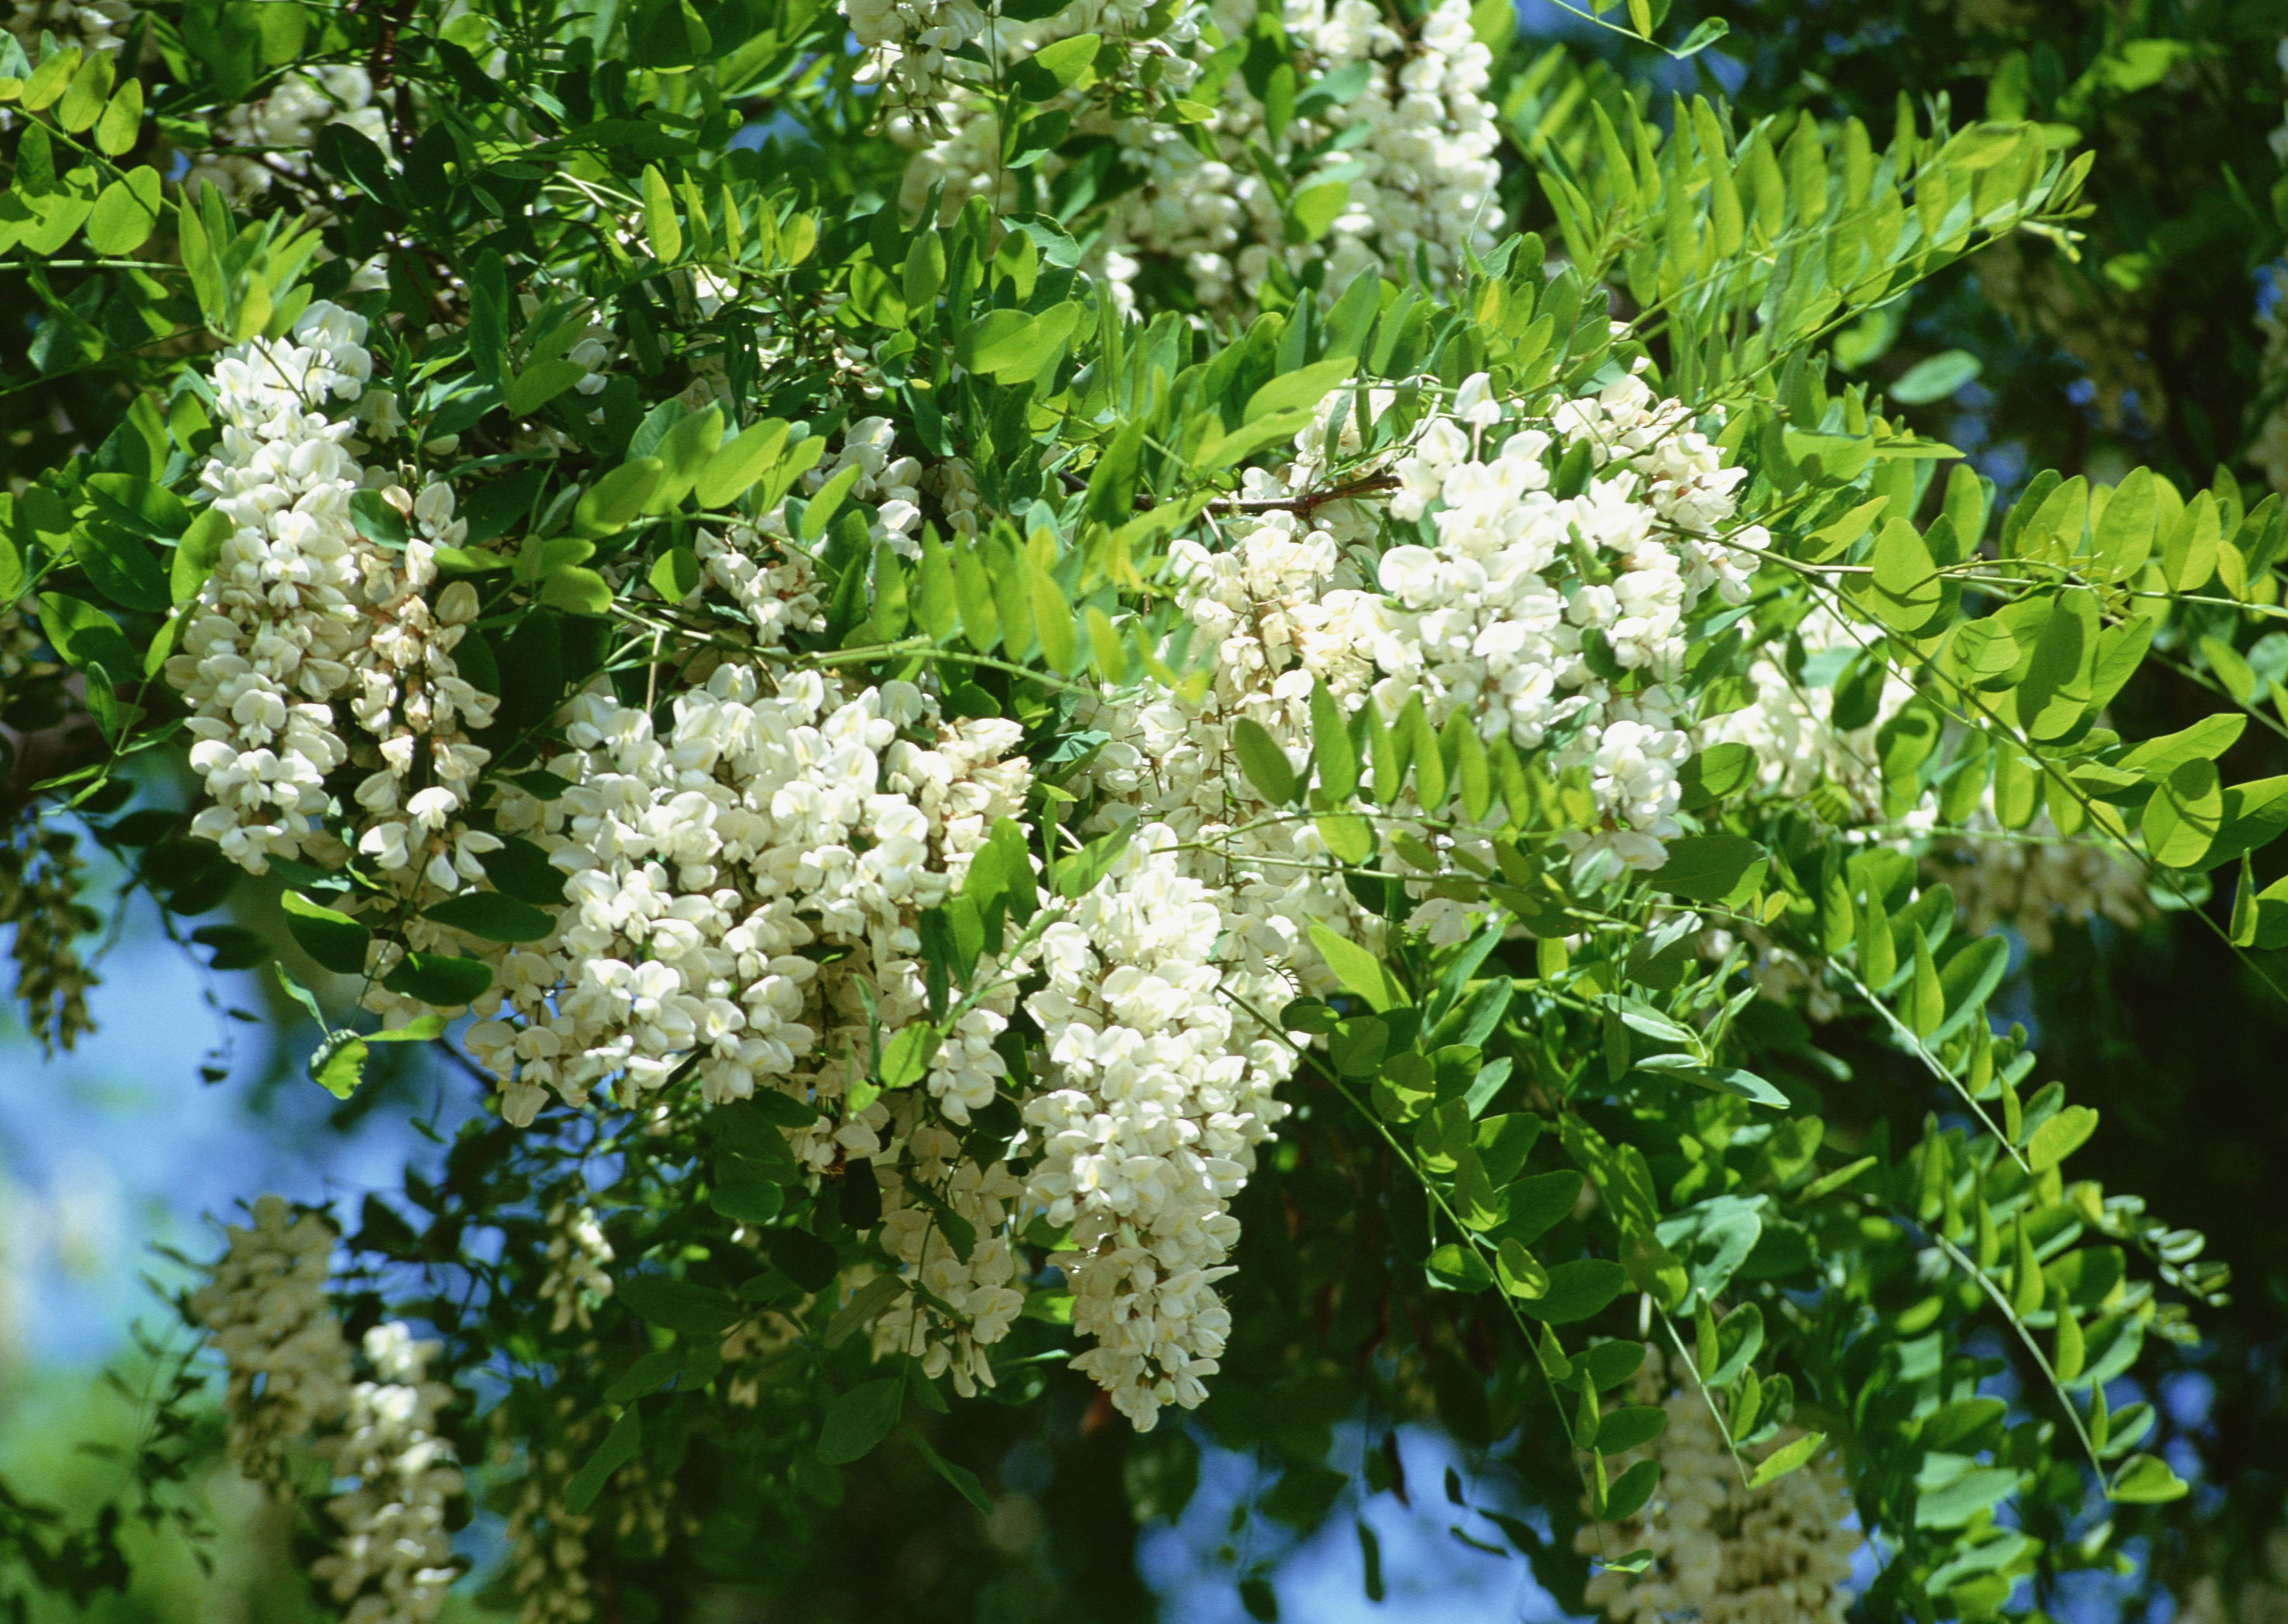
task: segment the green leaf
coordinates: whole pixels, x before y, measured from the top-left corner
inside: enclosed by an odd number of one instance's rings
[[[2114,490],[2094,531],[2094,551],[2106,574],[2113,580],[2126,580],[2140,573],[2151,553],[2156,537],[2157,503],[2151,471],[2141,466],[2132,471]]]
[[[1312,727],[1313,757],[1317,768],[1318,788],[1336,804],[1349,800],[1358,788],[1360,760],[1341,711],[1323,679],[1315,682],[1309,701]]]
[[[1657,1406],[1638,1406],[1621,1408],[1605,1415],[1599,1423],[1594,1446],[1601,1454],[1612,1455],[1646,1446],[1662,1434],[1666,1423],[1666,1412]]]
[[[364,1040],[354,1032],[340,1031],[328,1033],[306,1065],[310,1078],[339,1099],[347,1100],[362,1082],[362,1067],[369,1051]]]
[[[1937,353],[1912,366],[1887,388],[1889,395],[1900,403],[1912,406],[1927,404],[1949,397],[1980,376],[1982,363],[1967,351],[1955,349]]]
[[[1561,1264],[1548,1271],[1549,1287],[1542,1297],[1521,1303],[1523,1312],[1551,1324],[1571,1323],[1590,1318],[1606,1307],[1628,1285],[1629,1275],[1620,1264],[1605,1259],[1584,1258]]]
[[[1528,1246],[1571,1213],[1578,1204],[1584,1182],[1582,1175],[1569,1168],[1529,1176],[1508,1184],[1506,1192],[1508,1216],[1498,1232]]]
[[[1811,1460],[1825,1444],[1824,1434],[1815,1432],[1807,1434],[1779,1448],[1758,1465],[1751,1477],[1749,1485],[1752,1490],[1766,1486],[1793,1471]]]
[[[2193,868],[2208,854],[2225,822],[2225,798],[2214,762],[2197,758],[2179,764],[2148,801],[2140,823],[2148,852],[2156,864],[2173,868]]]
[[[175,493],[148,479],[125,473],[105,472],[90,475],[84,489],[101,515],[137,535],[162,543],[174,542],[193,523],[192,510]]]
[[[585,616],[600,617],[608,614],[614,598],[609,584],[599,572],[576,565],[553,570],[540,582],[539,601],[547,606]]]
[[[1350,376],[1356,368],[1355,358],[1337,356],[1273,379],[1257,389],[1249,398],[1243,415],[1243,424],[1252,424],[1275,412],[1314,411],[1330,391]]]
[[[447,899],[425,909],[425,918],[487,940],[512,943],[540,942],[554,933],[558,921],[542,908],[496,891],[470,891]]]
[[[142,165],[106,186],[98,195],[85,226],[86,241],[91,250],[100,256],[124,256],[140,248],[150,237],[155,228],[162,204],[160,178],[155,169]]]
[[[783,419],[771,418],[754,424],[715,451],[694,487],[700,507],[709,510],[723,509],[742,495],[769,471],[784,452],[790,424]]]
[[[652,450],[662,464],[661,479],[645,499],[644,511],[655,515],[673,511],[695,486],[719,447],[723,424],[721,408],[711,405],[707,409],[684,416],[667,430]]]
[[[880,1067],[881,1082],[886,1088],[900,1089],[922,1080],[943,1040],[936,1027],[924,1021],[902,1027],[883,1051]]]
[[[2093,1135],[2099,1119],[2098,1113],[2088,1105],[2072,1105],[2061,1110],[2037,1127],[2028,1140],[2026,1146],[2028,1164],[2038,1174],[2060,1163]]]
[[[370,934],[364,923],[309,900],[291,890],[282,891],[280,899],[290,935],[306,954],[322,967],[338,975],[363,975]]]
[[[1026,382],[1040,374],[1072,336],[1083,310],[1077,303],[1065,302],[1035,316],[1011,310],[994,311],[969,327],[962,335],[956,352],[969,370],[1006,384]]]
[[[1025,568],[1029,605],[1032,610],[1035,633],[1044,659],[1056,672],[1070,674],[1077,669],[1079,660],[1078,629],[1070,605],[1053,576],[1029,565]]]
[[[73,556],[107,599],[125,608],[150,612],[164,611],[172,604],[166,576],[157,557],[145,542],[109,524],[95,521],[83,526],[78,532]]]
[[[655,456],[630,462],[608,472],[578,499],[573,512],[574,534],[595,540],[618,533],[640,516],[663,473],[665,464]]]
[[[1311,939],[1340,984],[1348,991],[1364,999],[1378,1014],[1405,1005],[1410,1001],[1385,965],[1372,952],[1315,921],[1308,927]]]
[[[1035,101],[1047,101],[1061,91],[1081,88],[1094,79],[1093,63],[1102,42],[1100,35],[1092,33],[1078,35],[1045,45],[1017,67],[1018,86]]]
[[[560,357],[543,360],[515,376],[506,392],[506,408],[512,416],[526,417],[587,376],[587,369],[577,363]]]
[[[567,1484],[560,1504],[567,1514],[576,1517],[586,1513],[611,1476],[635,1455],[641,1441],[640,1412],[632,1405],[623,1411],[600,1445]]]
[[[2222,756],[2244,733],[2249,718],[2242,712],[2210,716],[2176,733],[2147,741],[2127,752],[2113,765],[2122,772],[2140,774],[2153,784],[2164,783],[2181,764],[2197,759],[2215,760]]]
[[[1689,811],[1708,805],[1752,783],[1760,764],[1751,746],[1741,743],[1717,743],[1705,748],[1688,760],[1679,773],[1682,808]]]
[[[815,1450],[820,1460],[831,1466],[852,1463],[871,1453],[897,1424],[904,1398],[904,1381],[894,1376],[869,1381],[838,1396],[827,1409]]]
[[[659,1275],[627,1275],[616,1283],[615,1298],[644,1321],[680,1335],[708,1337],[719,1335],[743,1319],[744,1313],[727,1292]]]
[[[139,669],[139,663],[125,636],[107,614],[87,602],[66,594],[49,592],[39,595],[41,627],[65,662],[83,672],[99,665],[107,672],[131,673]]]
[[[680,604],[702,585],[704,579],[703,568],[694,551],[687,547],[672,547],[656,559],[647,576],[648,583],[664,602]]]
[[[230,519],[211,508],[200,513],[183,533],[170,566],[169,585],[171,600],[179,604],[195,598],[211,574],[225,543],[235,529]]]
[[[908,1289],[905,1280],[895,1275],[878,1276],[857,1290],[830,1319],[822,1339],[829,1350],[838,1347],[882,1313]]]
[[[1285,753],[1261,724],[1243,716],[1234,722],[1231,735],[1234,749],[1246,780],[1266,801],[1275,806],[1291,804],[1299,796],[1299,780]]]
[[[1872,609],[1883,623],[1903,632],[1917,632],[1932,620],[1944,601],[1944,585],[1937,574],[1937,563],[1924,535],[1905,519],[1895,518],[1887,521],[1879,534],[1872,557]]]
[[[115,65],[111,52],[97,50],[85,54],[55,108],[56,122],[67,133],[78,134],[92,126],[107,105],[114,81]]]
[[[139,79],[131,78],[110,99],[95,127],[94,139],[97,148],[107,156],[118,157],[131,150],[139,137],[145,99]]]
[[[2107,1490],[2109,1500],[2134,1504],[2164,1504],[2189,1494],[2190,1486],[2176,1476],[2168,1465],[2154,1455],[2141,1454],[2132,1456],[2116,1473]]]
[[[1696,901],[1720,904],[1740,902],[1762,883],[1766,853],[1756,843],[1727,832],[1682,837],[1669,844],[1665,864],[1648,875],[1648,883],[1656,889]]]
[[[830,477],[804,507],[799,528],[801,539],[807,543],[815,543],[825,533],[829,525],[863,471],[862,465],[854,462]]]
[[[672,263],[680,257],[683,245],[681,231],[669,185],[656,164],[647,164],[642,174],[641,185],[646,235],[654,257],[662,264]]]
[[[441,1008],[453,1008],[469,1004],[492,984],[492,971],[481,961],[411,951],[384,979],[385,987]]]
[[[1551,1282],[1548,1271],[1535,1259],[1523,1243],[1513,1237],[1500,1240],[1495,1261],[1495,1275],[1503,1290],[1512,1296],[1528,1300],[1537,1300],[1547,1295]]]
[[[767,1179],[735,1180],[713,1186],[708,1201],[711,1210],[743,1224],[766,1224],[778,1216],[784,1205],[784,1190],[778,1183]]]
[[[624,1405],[647,1395],[673,1378],[684,1365],[686,1355],[680,1348],[651,1351],[639,1358],[620,1378],[605,1390],[603,1396],[608,1403]]]

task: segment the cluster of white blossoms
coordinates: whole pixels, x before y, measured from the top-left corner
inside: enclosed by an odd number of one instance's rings
[[[418,1624],[437,1615],[457,1573],[445,1523],[448,1501],[463,1490],[450,1443],[436,1434],[436,1413],[452,1398],[450,1388],[426,1379],[426,1366],[438,1344],[415,1341],[402,1323],[374,1326],[363,1338],[364,1353],[379,1379],[357,1382],[338,1430],[316,1446],[336,1479],[355,1484],[330,1499],[327,1508],[341,1529],[332,1549],[314,1565],[313,1573],[338,1604],[347,1604],[345,1624]]]
[[[450,1389],[424,1378],[433,1344],[416,1343],[403,1324],[379,1325],[366,1334],[362,1349],[377,1379],[354,1382],[354,1354],[325,1293],[336,1232],[313,1213],[296,1215],[281,1197],[267,1194],[257,1201],[250,1226],[228,1226],[226,1248],[188,1306],[226,1361],[228,1378],[224,1404],[231,1455],[242,1472],[276,1489],[290,1491],[305,1454],[323,1462],[340,1490],[328,1502],[341,1533],[313,1570],[354,1624],[418,1624],[435,1616],[456,1574],[444,1524],[447,1501],[462,1488],[451,1446],[436,1433],[435,1414],[451,1398]]]
[[[972,0],[841,0],[839,7],[865,59],[859,69],[860,83],[881,84],[905,101],[933,100],[949,75],[949,56],[983,41],[994,21],[988,10],[997,11],[997,4],[982,8]]]
[[[1616,1475],[1641,1457],[1657,1460],[1661,1476],[1653,1497],[1635,1517],[1616,1528],[1586,1524],[1576,1534],[1576,1549],[1593,1556],[1603,1549],[1644,1549],[1651,1554],[1650,1566],[1640,1575],[1604,1568],[1589,1579],[1586,1603],[1623,1624],[1655,1624],[1686,1614],[1709,1624],[1840,1624],[1853,1596],[1846,1587],[1861,1535],[1850,1525],[1854,1506],[1831,1454],[1824,1454],[1761,1489],[1748,1489],[1703,1396],[1693,1384],[1663,1398],[1662,1355],[1649,1345],[1632,1397],[1639,1404],[1660,1403],[1667,1417],[1665,1430],[1651,1446],[1613,1458],[1607,1470]]]
[[[1473,34],[1469,0],[1441,0],[1417,26],[1402,27],[1368,0],[1294,0],[1281,11],[1302,104],[1275,132],[1243,70],[1225,75],[1211,99],[1198,88],[1204,65],[1221,42],[1247,40],[1256,23],[1259,0],[1220,0],[1210,8],[1181,9],[1154,37],[1130,40],[1131,51],[1151,63],[1145,80],[1166,93],[1213,102],[1213,116],[1196,127],[1108,106],[1085,86],[1060,99],[1074,134],[1111,139],[1124,169],[1141,178],[1111,205],[1090,262],[1124,302],[1144,255],[1164,260],[1187,279],[1196,300],[1212,311],[1245,305],[1275,259],[1294,269],[1323,256],[1331,291],[1366,269],[1426,266],[1435,283],[1460,275],[1464,251],[1489,252],[1498,236],[1498,133],[1490,99],[1490,52]],[[903,183],[905,206],[919,208],[935,186],[947,218],[976,194],[1013,205],[1014,178],[1001,162],[1002,134],[988,107],[976,96],[949,90],[932,117],[906,116],[897,131],[918,149]],[[1316,151],[1283,202],[1256,166],[1259,150],[1283,166]],[[1022,36],[1027,44],[1105,23],[1070,7],[1052,28]],[[1066,161],[1053,153],[1038,165],[1045,182],[1062,173]],[[1291,211],[1308,241],[1291,242]]]
[[[2266,1537],[2261,1553],[2245,1575],[2228,1587],[2216,1573],[2203,1573],[2184,1588],[2176,1618],[2182,1624],[2280,1624],[2288,1619],[2288,1529],[2276,1528]]]
[[[2145,867],[2134,856],[2114,844],[2085,834],[2070,839],[2061,835],[2046,811],[2014,836],[2002,830],[1984,807],[1971,821],[1974,836],[1943,843],[1925,860],[1925,873],[1953,888],[1963,923],[1973,935],[1983,935],[2004,924],[2015,930],[2033,953],[2048,952],[2059,921],[2080,924],[2100,917],[2133,930],[2143,925],[2154,913]]]
[[[416,495],[359,464],[357,431],[386,432],[395,405],[387,392],[366,389],[371,368],[361,318],[321,300],[298,317],[290,337],[239,345],[217,362],[212,381],[221,438],[202,476],[211,508],[232,526],[165,672],[193,707],[191,761],[213,804],[198,813],[193,828],[250,872],[266,872],[270,856],[337,860],[346,855],[327,777],[347,764],[366,769],[354,794],[362,828],[356,844],[388,875],[422,875],[449,892],[472,876],[483,836],[451,826],[487,757],[465,731],[489,724],[495,701],[458,676],[451,654],[477,604],[465,582],[438,589],[433,549],[462,539],[449,488],[433,482]],[[361,535],[351,502],[372,489],[408,523],[402,552],[382,548]]]
[[[44,32],[52,36],[63,45],[94,51],[117,51],[125,44],[127,34],[138,12],[133,0],[13,0],[5,26],[28,50],[36,46]]]
[[[195,154],[183,182],[193,193],[203,181],[232,199],[259,195],[282,180],[293,186],[309,174],[306,154],[322,127],[344,123],[386,152],[390,146],[389,121],[375,101],[371,79],[365,67],[350,62],[286,73],[266,97],[229,108],[211,129],[209,147]]]
[[[1280,9],[1301,93],[1323,84],[1331,93],[1304,107],[1275,134],[1242,71],[1224,81],[1208,129],[1217,153],[1206,156],[1181,127],[1140,120],[1118,120],[1108,130],[1144,182],[1115,209],[1106,234],[1111,270],[1147,252],[1180,264],[1199,302],[1213,309],[1243,303],[1275,257],[1299,267],[1307,257],[1324,256],[1329,289],[1339,289],[1365,269],[1426,265],[1436,282],[1459,275],[1464,250],[1487,253],[1498,237],[1498,133],[1490,99],[1490,52],[1473,34],[1469,0],[1441,0],[1412,31],[1402,31],[1389,12],[1365,0],[1299,0]],[[1290,210],[1256,168],[1249,148],[1263,147],[1281,163],[1331,141],[1332,148],[1291,180],[1292,211],[1299,218],[1324,205],[1326,218],[1307,219],[1315,242],[1290,243]],[[1211,15],[1226,41],[1249,37],[1259,0],[1219,0]]]
[[[610,1297],[614,1288],[612,1278],[603,1266],[615,1259],[615,1253],[592,1208],[560,1200],[548,1211],[545,1221],[551,1235],[546,1248],[547,1270],[540,1287],[540,1298],[552,1308],[551,1330],[559,1334],[576,1325],[584,1331],[591,1327],[591,1298]]]
[[[281,1197],[265,1194],[254,1206],[251,1225],[226,1228],[227,1246],[208,1280],[189,1300],[190,1317],[207,1327],[228,1369],[228,1383],[224,1401],[231,1458],[250,1478],[275,1485],[287,1482],[294,1469],[291,1450],[346,1412],[350,1401],[353,1360],[324,1289],[338,1235],[314,1214],[295,1215]]]
[[[1435,419],[1396,464],[1392,519],[1421,525],[1425,541],[1389,549],[1378,570],[1394,607],[1375,647],[1378,701],[1392,717],[1409,695],[1422,693],[1434,725],[1459,710],[1482,735],[1530,749],[1550,745],[1553,772],[1586,767],[1601,827],[1566,832],[1579,867],[1605,853],[1633,868],[1656,868],[1678,833],[1679,772],[1695,748],[1687,701],[1672,686],[1684,672],[1687,615],[1711,592],[1727,605],[1743,602],[1755,562],[1728,543],[1760,549],[1768,539],[1759,526],[1720,537],[1744,470],[1724,466],[1720,453],[1677,401],[1656,401],[1640,377],[1625,376],[1593,397],[1561,403],[1548,429],[1524,426],[1493,444],[1504,411],[1475,377],[1458,389],[1451,416]],[[1590,479],[1577,494],[1560,499],[1549,487],[1555,461],[1577,443],[1589,447]]]

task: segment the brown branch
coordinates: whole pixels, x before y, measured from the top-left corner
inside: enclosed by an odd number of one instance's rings
[[[1324,489],[1287,498],[1222,499],[1210,503],[1204,511],[1212,513],[1260,513],[1289,511],[1307,517],[1320,507],[1331,503],[1395,489],[1399,481],[1391,474],[1376,474]],[[1137,500],[1139,510],[1148,510],[1158,504],[1151,498],[1140,495]]]

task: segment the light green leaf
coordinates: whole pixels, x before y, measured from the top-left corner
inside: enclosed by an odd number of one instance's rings
[[[1779,1448],[1758,1465],[1750,1480],[1750,1489],[1761,1488],[1797,1470],[1812,1459],[1824,1444],[1824,1434],[1808,1433]]]
[[[1357,363],[1349,357],[1335,357],[1275,378],[1257,389],[1248,400],[1242,420],[1250,425],[1273,413],[1315,409],[1330,391],[1350,376]]]
[[[2180,764],[2148,801],[2140,823],[2149,853],[2155,862],[2165,867],[2188,868],[2197,866],[2208,852],[2221,828],[2225,815],[2225,798],[2214,762],[2198,758]]]
[[[2179,1477],[2168,1465],[2153,1455],[2141,1454],[2132,1456],[2116,1474],[2108,1488],[2108,1497],[2116,1501],[2135,1504],[2167,1503],[2189,1494],[2190,1486]]]
[[[142,165],[106,186],[97,197],[84,227],[89,250],[100,256],[127,255],[142,247],[155,228],[161,207],[161,179],[155,169]]]
[[[1348,991],[1362,998],[1378,1013],[1405,1005],[1410,1001],[1384,963],[1365,947],[1339,934],[1326,925],[1314,922],[1309,928],[1310,938],[1340,984]]]
[[[1010,310],[994,311],[972,325],[962,335],[956,350],[967,369],[1005,384],[1022,383],[1037,377],[1061,351],[1077,326],[1082,306],[1068,301],[1034,316]]]
[[[662,264],[672,263],[681,256],[683,242],[672,194],[665,178],[655,164],[646,164],[642,177],[643,211],[647,242],[655,258]]]
[[[1980,360],[1967,351],[1948,350],[1917,363],[1890,385],[1887,392],[1893,399],[1905,405],[1923,405],[1946,398],[1977,378],[1982,368]]]
[[[520,372],[511,383],[506,396],[506,407],[512,416],[527,416],[587,376],[587,369],[572,360],[558,358],[542,360]]]
[[[790,424],[783,419],[771,418],[752,424],[715,452],[694,487],[701,508],[711,510],[724,508],[751,488],[776,462],[784,448]]]
[[[598,539],[619,532],[640,517],[663,474],[664,465],[659,457],[650,456],[628,463],[604,474],[575,504],[572,527],[577,535]]]
[[[2058,1164],[2092,1136],[2098,1122],[2098,1113],[2088,1105],[2072,1105],[2060,1111],[2041,1123],[2030,1137],[2026,1147],[2028,1164],[2037,1174]]]

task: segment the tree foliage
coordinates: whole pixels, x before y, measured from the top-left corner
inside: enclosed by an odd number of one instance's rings
[[[2265,18],[2102,11],[2073,37],[2037,14],[1673,15],[1634,1],[1568,46],[1519,40],[1506,7],[821,6],[813,0],[319,7],[198,1],[54,19],[4,47],[0,268],[32,316],[0,346],[13,460],[0,531],[0,697],[15,738],[5,901],[35,1026],[66,1045],[84,1025],[75,842],[105,854],[214,970],[260,969],[317,1027],[308,1079],[354,1102],[392,1044],[436,1045],[487,1108],[400,1197],[234,1230],[221,1283],[184,1303],[229,1362],[235,1457],[298,1504],[323,1596],[374,1617],[420,1616],[454,1571],[441,1541],[480,1509],[507,1518],[514,1555],[486,1595],[533,1618],[682,1616],[717,1590],[873,1605],[898,1582],[864,1553],[988,1517],[1042,1453],[1055,1562],[934,1538],[936,1611],[1141,1616],[1132,1529],[1184,1506],[1207,1438],[1262,1468],[1245,1520],[1307,1533],[1363,1507],[1406,1493],[1391,1429],[1434,1421],[1481,1467],[1446,1486],[1464,1541],[1516,1554],[1563,1603],[1629,1612],[1632,1584],[1675,1586],[1676,1431],[1711,1429],[1742,1503],[1848,1504],[1879,1557],[1868,1616],[2026,1616],[2070,1573],[2135,1573],[2123,1542],[2267,1513],[2189,1499],[2152,1385],[2237,1310],[2173,1179],[2105,1152],[2115,1126],[2034,1044],[2026,992],[2129,934],[2238,972],[2258,1008],[2288,929],[2279,575],[2288,516],[2263,487],[2276,379],[2245,304],[2276,246],[2277,169],[2246,104],[2277,101]],[[112,1571],[94,1555],[0,1498],[34,1584],[85,1592]],[[427,1442],[377,1454],[357,1406],[393,1384]],[[342,1554],[411,1506],[420,1563]],[[1275,1609],[1265,1539],[1229,1562],[1250,1612]],[[2051,1003],[2037,1029],[2073,1054],[2088,1026]],[[2181,103],[2185,150],[2151,150]]]

